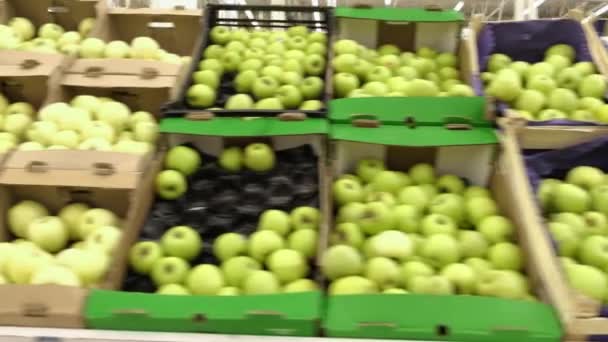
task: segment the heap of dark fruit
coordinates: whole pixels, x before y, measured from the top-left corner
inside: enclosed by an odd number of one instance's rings
[[[131,270],[124,285],[125,291],[156,292],[167,294],[236,294],[275,293],[281,291],[302,291],[317,288],[315,283],[307,278],[310,269],[308,261],[316,252],[316,238],[319,219],[317,158],[309,145],[275,152],[267,144],[253,143],[242,149],[238,147],[228,147],[217,157],[204,154],[188,146],[178,146],[171,149],[165,158],[165,168],[156,178],[157,199],[140,236],[141,241],[131,248]],[[249,285],[244,285],[247,279],[242,277],[236,282],[230,280],[235,272],[225,269],[231,260],[239,270],[237,274],[246,274],[254,270],[262,283],[258,286],[254,276]],[[288,266],[289,272],[281,272],[279,264],[286,260],[295,264]],[[269,272],[263,271],[263,264]],[[215,285],[208,283],[214,279]]]

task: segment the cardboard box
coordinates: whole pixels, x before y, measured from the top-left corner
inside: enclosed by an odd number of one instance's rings
[[[608,136],[608,130],[602,127],[598,129],[574,128],[568,130],[545,127],[540,131],[538,127],[526,128],[522,119],[511,118],[502,121],[501,125],[505,134],[504,143],[505,158],[509,163],[509,186],[516,190],[516,207],[519,213],[517,217],[518,223],[526,225],[525,236],[534,249],[531,251],[537,264],[542,267],[538,268],[541,282],[545,284],[546,298],[557,310],[565,330],[567,341],[586,341],[594,335],[608,335],[608,318],[604,317],[606,310],[602,303],[584,295],[569,286],[557,257],[552,240],[537,202],[535,193],[529,180],[523,156],[524,151],[560,149],[588,142],[600,138]]]
[[[333,39],[352,39],[366,47],[374,49],[384,44],[393,44],[397,46],[404,52],[408,51],[414,52],[421,47],[429,47],[441,52],[450,52],[459,57],[459,65],[460,79],[466,84],[470,85],[478,96],[482,95],[482,85],[478,76],[478,68],[471,35],[463,32],[464,18],[463,14],[457,11],[433,7],[423,8],[398,8],[388,7],[380,8],[362,7],[358,8],[338,7],[335,11],[337,33]],[[439,104],[445,101],[454,102],[444,97],[437,97],[433,99]],[[408,97],[408,101],[419,101],[419,97]],[[349,102],[351,98],[343,98],[338,101]],[[488,111],[488,119],[493,118],[493,113]],[[447,102],[444,107],[449,108]]]
[[[340,120],[334,120],[334,109],[330,107],[331,170],[332,179],[352,171],[361,158],[375,158],[384,160],[388,169],[406,171],[414,164],[424,162],[434,165],[438,174],[450,173],[466,178],[471,184],[489,187],[503,214],[517,223],[517,240],[526,255],[525,270],[529,278],[532,290],[537,297],[544,298],[544,284],[539,282],[539,266],[533,256],[532,249],[537,248],[526,240],[525,226],[519,223],[514,190],[508,186],[509,168],[500,149],[500,140],[490,125],[482,125],[484,113],[473,103],[459,111],[461,118],[457,122],[448,115],[434,116],[435,122],[424,122],[423,118],[429,117],[424,109],[416,108],[405,98],[392,98],[390,103],[382,98],[364,99],[374,103],[378,113],[358,116],[356,111],[342,112]],[[380,338],[419,340],[511,342],[516,341],[559,341],[562,333],[559,321],[552,308],[543,302],[504,299],[492,297],[457,295],[438,296],[411,294],[374,294],[370,295],[328,296],[326,313],[323,324],[326,335],[332,337]],[[382,120],[391,113],[395,121],[386,123]]]
[[[37,28],[46,23],[56,23],[63,27],[66,31],[71,30],[78,30],[78,24],[84,19],[90,17],[95,17],[95,6],[98,0],[0,0],[0,23],[7,23],[12,17],[17,16],[24,17],[30,19]]]
[[[97,290],[92,293],[87,302],[86,311],[87,327],[96,329],[141,330],[267,335],[308,336],[318,336],[323,306],[322,291],[286,294],[226,296],[163,296],[152,294]],[[191,120],[183,118],[163,119],[160,130],[168,136],[170,146],[189,142],[207,154],[218,155],[226,144],[245,144],[252,141],[264,141],[279,150],[310,143],[318,157],[320,204],[323,215],[328,216],[326,197],[325,138],[327,123],[322,119],[305,119],[301,121],[292,121],[290,116],[281,118],[252,118],[248,119],[234,118],[208,117],[203,120]],[[327,230],[324,224],[320,228],[320,246],[325,244],[322,233]],[[123,263],[122,271],[128,266]]]
[[[99,24],[94,32],[101,37],[109,37],[130,42],[138,36],[148,36],[156,40],[162,48],[169,52],[184,56],[192,56],[193,51],[200,31],[202,16],[202,10],[177,8],[170,9],[150,8],[123,8],[109,7],[103,4],[98,7]]]
[[[39,201],[54,213],[71,201],[84,201],[96,207],[101,207],[111,210],[124,219],[123,234],[120,244],[113,255],[109,270],[99,287],[113,289],[120,287],[121,267],[126,257],[127,249],[135,237],[134,233],[142,224],[151,201],[152,176],[159,163],[150,160],[134,163],[122,153],[113,153],[108,162],[100,163],[94,155],[86,151],[45,151],[43,152],[25,152],[9,156],[4,163],[0,176],[0,212],[5,213],[17,201],[27,199]],[[0,295],[3,299],[0,305],[0,325],[48,327],[84,328],[83,307],[91,289],[52,285],[0,285]],[[11,241],[6,221],[2,220],[0,224],[0,241]]]
[[[224,26],[232,28],[252,29],[254,26],[249,18],[244,19],[245,16],[254,16],[256,27],[275,30],[284,30],[290,27],[298,25],[306,26],[310,29],[320,30],[327,33],[327,51],[325,57],[326,63],[325,72],[318,76],[324,80],[324,90],[320,99],[326,107],[331,97],[331,75],[329,66],[332,59],[331,44],[333,33],[333,10],[328,7],[257,5],[207,4],[204,13],[202,27],[199,27],[199,36],[192,57],[192,62],[187,72],[180,81],[180,86],[173,101],[163,109],[165,116],[181,117],[194,113],[213,113],[219,116],[273,116],[282,114],[285,110],[277,110],[247,109],[243,110],[215,109],[211,110],[193,107],[188,104],[186,96],[188,90],[194,83],[191,75],[198,70],[199,63],[203,58],[204,51],[211,43],[209,33],[214,26]],[[217,95],[215,104],[211,107],[222,108],[229,97],[238,92],[230,85],[221,87]],[[290,111],[303,113],[311,117],[325,117],[326,108],[320,110],[304,110],[294,109]],[[224,75],[222,83],[229,84],[235,75]]]
[[[575,47],[577,61],[589,61],[594,63],[599,73],[605,76],[608,75],[605,59],[598,48],[596,34],[588,20],[584,20],[582,12],[578,10],[571,10],[565,18],[551,19],[541,19],[526,21],[516,21],[484,22],[484,17],[480,15],[474,16],[470,22],[470,30],[473,35],[474,51],[479,67],[479,73],[486,71],[489,56],[494,53],[504,53],[517,60],[524,60],[530,62],[540,62],[544,57],[544,51],[553,45],[563,43]],[[535,121],[528,121],[528,126],[550,126],[554,128],[568,126],[581,126],[598,127],[597,123],[565,119],[563,120]],[[505,103],[497,101],[496,106],[502,116],[511,117],[519,117],[519,114]]]

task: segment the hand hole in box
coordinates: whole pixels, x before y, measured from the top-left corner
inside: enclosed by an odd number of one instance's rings
[[[439,336],[447,336],[450,334],[449,327],[441,324],[436,326],[436,335]]]
[[[205,323],[207,320],[206,316],[204,314],[196,313],[198,314],[194,314],[192,318],[192,321],[196,323]]]

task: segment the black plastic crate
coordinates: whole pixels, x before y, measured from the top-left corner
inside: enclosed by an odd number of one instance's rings
[[[180,117],[200,113],[212,113],[218,116],[227,116],[240,117],[251,116],[268,117],[287,112],[303,113],[310,117],[326,117],[328,104],[332,94],[330,65],[333,53],[331,47],[334,31],[333,8],[327,7],[285,6],[263,5],[230,5],[208,4],[204,10],[201,36],[196,46],[189,72],[178,90],[177,100],[166,105],[162,109],[163,117]],[[204,51],[211,42],[209,35],[212,28],[219,25],[229,27],[252,28],[256,27],[267,28],[286,29],[293,26],[302,25],[312,30],[321,30],[327,33],[326,56],[326,63],[325,72],[320,76],[324,82],[324,91],[322,100],[324,107],[320,110],[313,111],[296,109],[268,110],[253,109],[233,110],[222,109],[214,110],[205,109],[189,106],[185,99],[188,89],[193,83],[192,74],[196,72]],[[223,107],[228,98],[237,93],[232,86],[232,80],[237,74],[225,75],[221,79],[216,101],[213,107]],[[270,18],[273,12],[283,13],[284,19],[274,19]],[[241,17],[247,12],[254,19]],[[318,20],[313,17],[315,12],[319,13]],[[253,21],[258,25],[253,25]]]

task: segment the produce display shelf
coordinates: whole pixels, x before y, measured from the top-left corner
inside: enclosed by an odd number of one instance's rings
[[[74,329],[38,328],[18,327],[0,327],[0,342],[127,342],[169,342],[282,342],[328,342],[332,341],[347,342],[369,342],[378,340],[366,339],[323,338],[319,337],[312,338],[308,337],[258,336],[207,334],[173,333],[145,332],[112,331],[96,330]],[[436,342],[434,341],[415,341],[399,340],[402,342]]]

